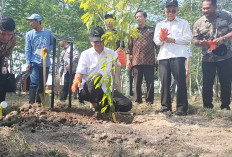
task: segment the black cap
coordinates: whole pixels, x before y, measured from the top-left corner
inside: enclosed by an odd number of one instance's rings
[[[101,27],[97,26],[98,27],[93,27],[90,32],[90,39],[92,42],[97,41],[101,41],[101,37],[104,33],[105,35],[105,32]]]
[[[167,0],[166,5],[166,7],[173,6],[178,7],[178,1],[176,0]]]
[[[113,17],[113,14],[106,14],[104,18],[106,19],[111,18],[116,20],[117,19]]]
[[[14,31],[15,27],[15,23],[13,19],[9,17],[0,17],[0,29],[4,31]]]

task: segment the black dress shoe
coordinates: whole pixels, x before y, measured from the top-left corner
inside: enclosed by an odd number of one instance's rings
[[[155,114],[162,113],[171,112],[171,110],[162,108],[160,110],[156,110],[155,113]]]
[[[65,102],[67,100],[62,98],[61,97],[60,101]]]
[[[147,106],[151,106],[153,103],[154,102],[146,102]]]
[[[136,104],[142,104],[142,102],[135,101]]]
[[[225,110],[223,109],[227,110],[231,110],[230,106],[225,106],[227,107],[222,106],[224,107],[221,106],[221,110]]]
[[[215,106],[211,103],[207,104],[209,103],[203,105],[203,107],[207,109],[213,109],[214,107]]]
[[[178,111],[177,110],[176,115],[180,116],[184,116],[188,114],[187,113],[183,111]]]

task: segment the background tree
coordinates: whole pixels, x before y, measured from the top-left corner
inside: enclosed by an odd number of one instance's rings
[[[114,13],[114,15],[117,19],[115,25],[117,32],[115,36],[108,34],[104,37],[108,40],[107,46],[113,48],[114,44],[113,39],[118,39],[127,43],[130,39],[131,36],[136,36],[135,22],[134,14],[138,9],[146,11],[148,15],[147,21],[148,25],[155,27],[157,22],[165,19],[164,11],[165,3],[167,1],[159,0],[1,0],[1,15],[12,17],[16,23],[16,30],[15,32],[18,38],[17,45],[13,53],[13,58],[11,61],[11,66],[15,71],[16,73],[20,73],[20,68],[25,62],[24,46],[25,44],[25,33],[31,29],[29,23],[25,18],[34,13],[39,13],[43,18],[42,25],[47,28],[52,30],[55,33],[71,37],[74,41],[74,43],[78,48],[80,52],[90,47],[88,36],[89,32],[88,31],[90,27],[98,25],[106,28],[104,18],[105,13]],[[189,84],[188,92],[192,94],[196,93],[201,94],[202,79],[201,64],[201,49],[195,46],[191,43],[190,45],[193,55],[190,61],[190,67]],[[178,17],[188,20],[192,28],[194,23],[202,16],[201,5],[202,1],[198,0],[184,0],[180,1],[180,11]],[[218,0],[218,10],[226,10],[232,12],[232,0]],[[124,79],[123,80],[127,79],[126,70],[123,70],[122,74]],[[158,72],[156,72],[155,77],[158,81],[159,77]],[[220,88],[215,88],[215,93],[218,93]],[[128,83],[124,83],[124,87],[128,87]],[[59,58],[59,50],[56,57]],[[84,21],[85,25],[82,25]],[[59,59],[56,63],[58,63]]]
[[[16,48],[14,50],[13,55],[14,53],[13,62],[15,63],[19,62],[25,64],[25,54],[24,50],[25,42],[25,35],[27,31],[31,30],[30,23],[25,19],[32,14],[37,13],[41,15],[43,19],[42,26],[49,29],[54,33],[59,34],[70,37],[74,40],[74,44],[78,47],[79,51],[83,51],[85,48],[90,46],[90,45],[87,39],[86,27],[82,24],[82,20],[80,18],[84,13],[82,9],[79,9],[80,2],[76,1],[68,4],[64,2],[64,0],[8,0],[4,2],[4,6],[1,7],[2,11],[2,15],[11,17],[15,20],[16,24],[16,30],[15,35],[16,33],[18,39]],[[19,73],[21,64],[15,64],[14,63],[15,73]],[[59,63],[59,55],[60,51],[58,51],[57,57],[58,59],[56,63]]]

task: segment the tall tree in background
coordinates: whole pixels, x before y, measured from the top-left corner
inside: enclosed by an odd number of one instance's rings
[[[201,49],[197,47],[196,47],[191,43],[190,42],[190,47],[193,55],[190,59],[189,84],[189,88],[188,92],[191,96],[193,91],[194,93],[196,90],[198,94],[201,95],[202,74],[201,69]],[[193,26],[196,21],[202,16],[201,5],[201,1],[200,3],[194,0],[187,0],[182,2],[180,9],[179,16],[187,20],[190,24],[191,29],[193,29]]]
[[[55,33],[72,37],[80,52],[90,46],[88,39],[88,30],[91,26],[98,25],[105,27],[104,18],[105,13],[109,12],[114,14],[117,18],[115,25],[118,31],[116,36],[109,34],[105,37],[108,42],[106,43],[108,47],[114,46],[114,41],[111,39],[119,39],[127,43],[131,36],[136,36],[136,29],[133,29],[135,26],[134,14],[138,9],[146,11],[148,14],[147,23],[155,28],[156,23],[164,19],[165,18],[164,13],[165,1],[161,0],[1,0],[1,15],[12,17],[16,23],[16,34],[18,38],[17,45],[13,53],[15,55],[13,59],[14,65],[19,66],[25,63],[24,47],[25,43],[24,39],[25,33],[31,29],[30,24],[24,19],[34,13],[39,13],[43,18],[42,26],[50,29]],[[190,61],[189,93],[201,93],[202,78],[201,65],[201,49],[190,44],[193,55]],[[197,19],[203,16],[201,9],[201,1],[197,0],[187,0],[180,2],[180,12],[178,16],[189,21],[192,28]],[[218,10],[226,10],[232,12],[232,0],[218,0]],[[154,78],[159,78],[157,71]],[[121,74],[125,76],[125,72]],[[82,23],[86,23],[86,26]]]
[[[47,28],[51,30],[55,33],[71,37],[79,49],[81,51],[89,47],[89,42],[87,42],[86,28],[83,24],[80,16],[84,13],[82,9],[79,9],[80,2],[76,1],[72,3],[67,4],[62,0],[9,0],[5,1],[5,5],[1,7],[2,11],[2,15],[11,17],[15,20],[16,24],[16,34],[18,38],[16,50],[15,48],[14,53],[19,53],[14,58],[14,62],[18,60],[20,62],[25,63],[24,47],[25,43],[25,33],[31,29],[29,22],[24,19],[34,13],[40,14],[43,18],[42,25]]]

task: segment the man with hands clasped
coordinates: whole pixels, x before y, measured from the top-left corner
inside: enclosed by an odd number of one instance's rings
[[[154,35],[154,28],[147,25],[146,23],[147,17],[147,13],[141,10],[138,10],[135,14],[135,19],[138,26],[138,31],[141,35],[140,37],[136,38],[131,38],[130,42],[128,43],[127,52],[126,50],[127,62],[127,66],[126,64],[127,69],[133,69],[134,81],[134,100],[136,104],[141,104],[142,102],[142,85],[143,77],[145,78],[146,84],[146,95],[145,100],[147,105],[149,105],[153,104],[154,100],[154,76],[155,54],[155,48],[156,46],[152,39],[153,39]]]
[[[160,22],[156,25],[154,37],[154,41],[159,47],[160,45],[160,49],[157,60],[159,61],[159,66],[161,85],[161,103],[162,107],[158,112],[165,112],[172,111],[171,100],[170,88],[171,80],[171,73],[172,73],[177,85],[177,100],[176,115],[187,115],[188,104],[187,97],[186,77],[185,60],[189,57],[188,50],[189,48],[187,44],[192,40],[192,36],[189,24],[186,20],[178,18],[177,15],[179,11],[178,4],[177,0],[167,0],[165,10],[166,19]]]

